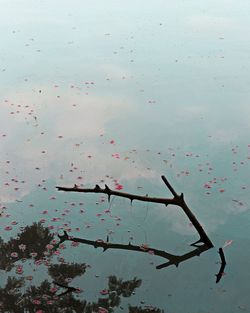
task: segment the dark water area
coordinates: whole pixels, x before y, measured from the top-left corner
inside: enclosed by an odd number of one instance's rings
[[[35,1],[2,0],[0,14],[1,47],[0,52],[0,174],[0,312],[29,313],[85,312],[90,313],[126,312],[131,313],[227,313],[250,312],[249,287],[250,241],[249,237],[250,139],[249,44],[247,38],[250,26],[249,17],[250,6],[247,2],[225,1],[113,1]],[[180,202],[166,205],[160,201],[138,201],[152,198],[177,199],[174,192],[179,196],[182,192],[190,214],[186,212]],[[93,189],[97,192],[77,192],[73,189]],[[197,245],[190,245],[200,239],[201,227],[205,234]],[[120,197],[123,193],[139,196],[132,201],[130,196]],[[57,186],[74,188],[70,191],[58,190]],[[166,177],[173,190],[161,179]]]

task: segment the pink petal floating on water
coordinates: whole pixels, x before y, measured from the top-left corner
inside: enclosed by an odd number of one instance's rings
[[[118,190],[122,190],[123,189],[123,185],[119,184],[116,184],[116,185],[115,189]]]
[[[211,188],[211,185],[207,183],[206,182],[203,186],[204,188],[209,189]]]
[[[100,294],[102,295],[106,295],[110,292],[106,289],[104,289],[100,291]]]
[[[11,226],[7,226],[3,229],[6,231],[8,231],[12,230],[12,227]]]
[[[48,300],[47,303],[49,305],[51,305],[55,302],[52,300]]]
[[[16,270],[16,274],[23,274],[23,266],[21,265],[17,265]]]
[[[37,299],[33,299],[35,300],[32,300],[32,303],[37,305],[41,304],[41,301]]]
[[[33,263],[37,266],[39,266],[43,263],[42,260],[37,260]]]
[[[233,240],[228,240],[224,243],[223,248],[224,248],[232,244]]]
[[[50,290],[51,293],[53,293],[57,292],[58,288],[54,287],[53,286]]]
[[[148,253],[152,255],[154,255],[154,250],[148,250]]]

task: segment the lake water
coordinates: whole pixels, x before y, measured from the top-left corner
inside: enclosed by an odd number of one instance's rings
[[[173,1],[96,1],[2,0],[0,14],[1,47],[0,52],[0,162],[1,166],[0,185],[0,246],[0,312],[54,312],[86,312],[227,313],[250,312],[249,288],[250,242],[249,236],[250,142],[250,45],[247,36],[250,30],[250,4],[245,1],[226,0],[212,1],[179,0]],[[97,183],[103,189],[106,183],[113,190],[151,197],[172,198],[171,194],[162,180],[164,174],[178,194],[184,193],[186,203],[205,230],[214,247],[179,264],[155,269],[167,260],[156,255],[159,249],[179,257],[195,249],[189,245],[199,239],[197,231],[179,206],[133,201],[113,195],[108,203],[107,195],[99,193],[79,193],[57,191],[56,186],[84,188],[94,188]],[[227,264],[220,281],[216,284],[216,276],[221,266],[219,247],[223,247]],[[120,248],[103,250],[95,244],[121,244]],[[70,237],[60,245],[59,238],[65,231]],[[136,246],[138,251],[130,251],[130,246]]]

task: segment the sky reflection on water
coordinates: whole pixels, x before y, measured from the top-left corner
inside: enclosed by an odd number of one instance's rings
[[[114,243],[146,244],[157,249],[165,249],[177,254],[188,253],[190,243],[199,238],[184,214],[178,208],[135,202],[131,206],[129,201],[115,197],[110,204],[99,195],[84,195],[56,192],[56,185],[94,187],[96,183],[114,188],[120,185],[126,192],[167,198],[169,194],[160,178],[164,174],[178,192],[184,192],[187,203],[205,228],[216,247],[176,267],[158,271],[154,268],[161,261],[155,256],[123,251],[102,251],[85,246],[72,247],[68,241],[59,254],[51,257],[48,264],[34,265],[31,256],[16,260],[9,256],[5,259],[12,264],[14,268],[1,264],[1,296],[20,283],[19,302],[31,285],[38,286],[47,278],[49,282],[45,289],[53,283],[48,268],[61,262],[58,258],[63,257],[70,267],[73,263],[90,265],[84,269],[84,276],[75,276],[70,283],[85,292],[66,295],[89,304],[89,310],[100,310],[112,305],[115,312],[143,312],[156,307],[155,312],[228,312],[249,312],[250,306],[247,291],[249,283],[249,164],[250,160],[249,121],[250,114],[249,99],[249,45],[245,36],[249,31],[249,3],[232,1],[182,1],[126,2],[110,0],[101,3],[97,1],[2,1],[0,15],[0,33],[2,40],[0,55],[1,108],[0,121],[0,174],[1,236],[7,255],[20,252],[18,245],[6,248],[6,244],[27,228],[40,222],[57,241],[57,233],[66,230],[73,236],[93,240],[109,238]],[[234,240],[225,250],[227,262],[226,274],[218,286],[214,283],[220,265],[217,250],[228,240]],[[119,301],[112,304],[97,300],[111,298],[110,276],[117,285],[130,281],[131,291],[118,291]],[[39,303],[26,303],[26,311],[50,310]],[[18,308],[10,307],[2,312],[24,312],[24,300]],[[20,282],[13,280],[6,285],[8,277],[16,277]],[[88,309],[80,306],[81,311]]]

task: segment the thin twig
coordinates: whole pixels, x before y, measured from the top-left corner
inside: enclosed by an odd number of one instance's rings
[[[54,285],[55,284],[60,287],[62,288],[66,288],[67,289],[66,291],[59,294],[58,297],[60,297],[67,294],[68,293],[74,292],[78,292],[79,290],[78,288],[72,287],[65,285],[62,284],[54,281]]]

